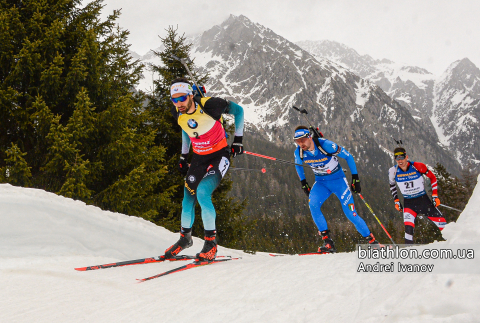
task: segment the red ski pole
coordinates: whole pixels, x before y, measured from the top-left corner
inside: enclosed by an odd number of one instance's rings
[[[288,161],[272,157],[255,153],[247,151],[243,151],[245,152],[243,153],[254,156],[271,160],[289,164],[304,167],[308,167],[313,169],[317,169],[317,167],[313,167],[309,165],[304,165]]]

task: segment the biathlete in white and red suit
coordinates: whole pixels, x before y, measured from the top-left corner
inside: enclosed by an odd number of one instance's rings
[[[413,238],[416,216],[420,213],[426,216],[442,231],[446,224],[446,220],[437,208],[440,204],[437,191],[437,180],[434,174],[427,168],[425,164],[418,162],[409,161],[405,149],[401,147],[397,147],[394,151],[394,155],[397,165],[389,168],[389,181],[391,192],[395,202],[395,206],[398,211],[402,211],[399,198],[398,198],[396,185],[398,186],[404,198],[404,205],[403,212],[405,228],[405,244],[413,244]],[[429,198],[425,190],[425,186],[424,179],[422,175],[426,175],[431,180],[433,203]]]

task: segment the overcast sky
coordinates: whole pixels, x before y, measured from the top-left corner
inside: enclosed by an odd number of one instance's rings
[[[254,22],[261,24],[293,42],[303,40],[321,40],[325,39],[340,42],[354,49],[361,55],[368,54],[376,59],[386,58],[401,63],[422,67],[437,75],[441,74],[452,62],[467,57],[480,68],[480,0],[292,0],[210,0],[184,1],[148,0],[105,0],[104,14],[108,14],[114,9],[122,8],[122,15],[118,21],[121,27],[131,32],[129,40],[132,50],[142,55],[161,45],[158,36],[165,36],[165,30],[169,25],[178,26],[178,31],[187,35],[201,32],[221,23],[231,14],[244,15]]]

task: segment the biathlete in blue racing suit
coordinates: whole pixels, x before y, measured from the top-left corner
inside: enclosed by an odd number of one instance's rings
[[[341,203],[344,212],[347,217],[355,226],[358,232],[371,244],[378,244],[365,222],[356,211],[351,189],[346,178],[342,168],[338,161],[338,157],[342,158],[346,160],[352,174],[352,188],[355,193],[360,193],[361,189],[356,167],[353,156],[344,148],[331,141],[321,138],[317,138],[313,139],[311,134],[307,127],[300,126],[295,129],[294,139],[297,146],[295,153],[295,163],[300,164],[304,163],[312,167],[315,177],[315,182],[311,190],[306,180],[304,168],[300,166],[295,166],[302,185],[303,189],[309,198],[309,205],[312,217],[324,242],[324,246],[319,248],[318,252],[334,252],[335,249],[326,220],[321,210],[322,205],[332,193],[338,197]]]

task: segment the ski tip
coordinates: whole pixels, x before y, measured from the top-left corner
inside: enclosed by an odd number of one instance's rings
[[[222,261],[235,260],[242,259],[242,257],[238,257],[226,256],[219,256],[221,257],[217,257],[214,259],[218,261]]]
[[[141,283],[146,281],[146,279],[135,279],[138,281],[135,283]]]
[[[86,271],[87,269],[87,267],[83,267],[79,268],[73,268],[77,271]]]

